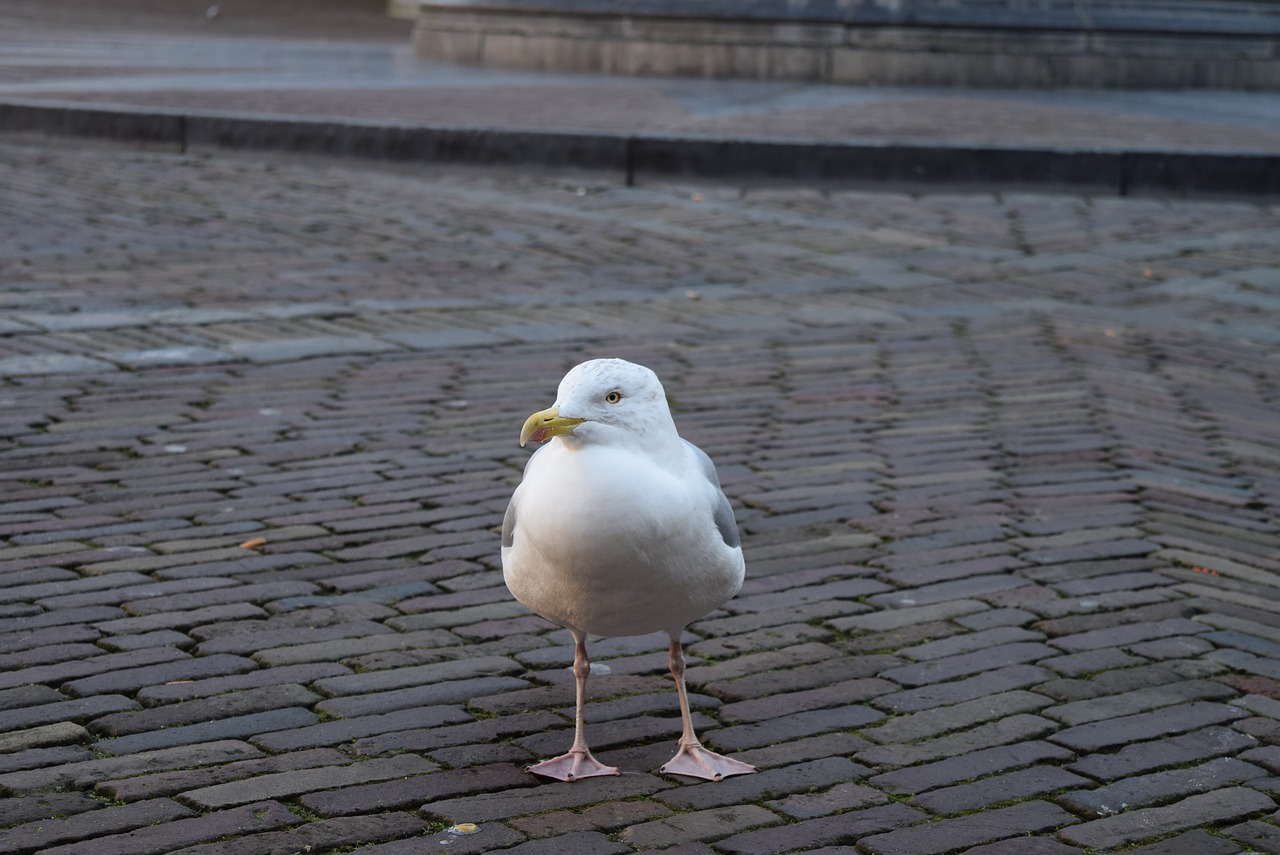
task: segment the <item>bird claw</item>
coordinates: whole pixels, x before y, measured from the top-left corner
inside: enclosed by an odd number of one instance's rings
[[[701,778],[708,780],[717,781],[732,775],[755,773],[756,767],[716,753],[697,743],[687,744],[682,743],[675,756],[658,770],[664,774],[675,774]]]
[[[572,750],[565,754],[527,767],[527,772],[568,782],[587,777],[613,775],[620,775],[619,769],[601,763],[588,751]]]

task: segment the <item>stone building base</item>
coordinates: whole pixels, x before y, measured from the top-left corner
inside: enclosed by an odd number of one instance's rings
[[[432,60],[463,64],[550,71],[806,80],[856,84],[1056,87],[1060,86],[1263,89],[1280,88],[1280,3],[1221,0],[1089,2],[1056,5],[1050,0],[1032,10],[1015,0],[944,4],[944,0],[905,0],[877,5],[873,0],[815,2],[702,0],[630,2],[623,0],[429,0],[419,3],[414,39],[418,55]]]

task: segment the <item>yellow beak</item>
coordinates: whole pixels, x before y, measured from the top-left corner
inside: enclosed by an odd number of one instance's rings
[[[571,433],[575,427],[586,420],[581,418],[562,417],[556,407],[534,413],[525,422],[520,433],[520,444],[522,448],[529,442],[540,443],[552,437],[564,435]]]

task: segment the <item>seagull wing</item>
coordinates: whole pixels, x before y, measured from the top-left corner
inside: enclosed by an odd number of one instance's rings
[[[688,440],[683,441],[697,461],[705,478],[713,489],[717,501],[713,510],[713,519],[723,541],[730,548],[740,547],[740,538],[732,508],[721,488],[714,463],[706,453]],[[507,516],[512,516],[512,512],[509,508]]]
[[[516,498],[514,494],[507,507],[504,517],[502,532],[502,545],[504,548],[513,546],[514,533],[516,524]]]

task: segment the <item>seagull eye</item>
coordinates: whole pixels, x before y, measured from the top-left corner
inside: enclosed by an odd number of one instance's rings
[[[605,401],[610,404],[616,404],[620,402],[623,396],[620,392],[615,390],[608,393],[605,397]]]

